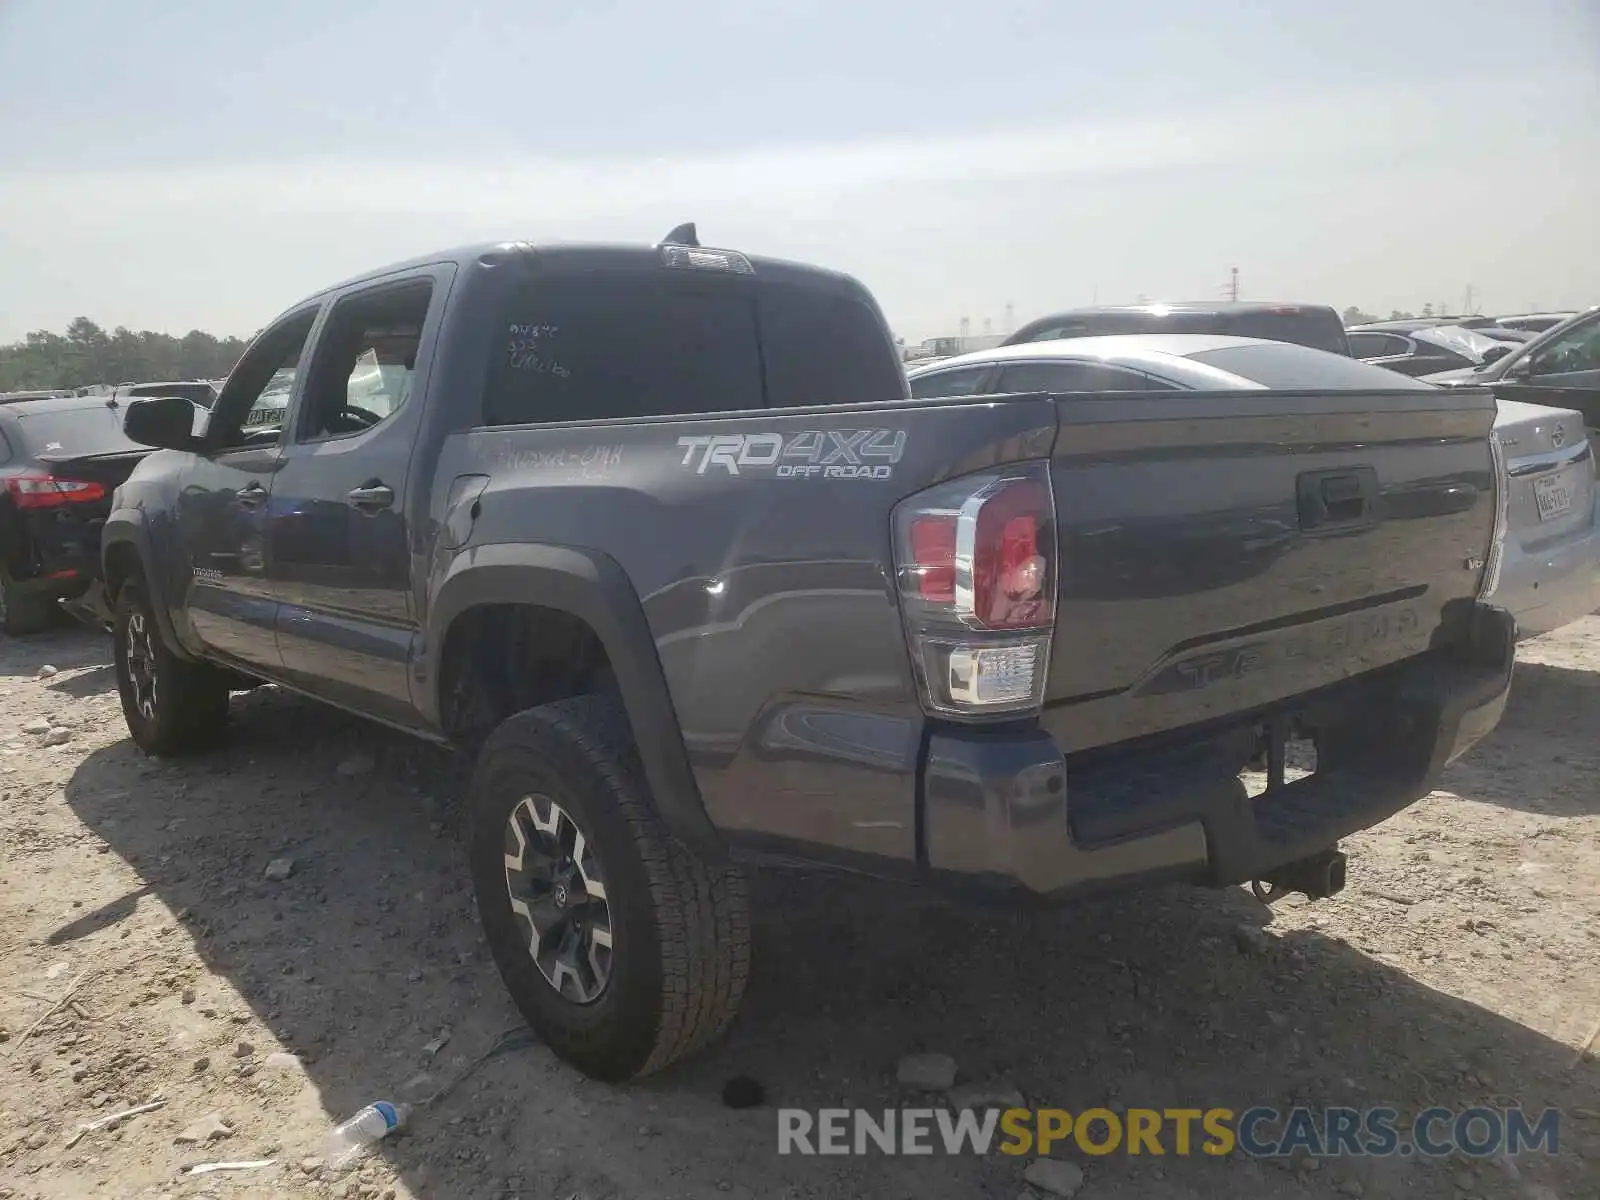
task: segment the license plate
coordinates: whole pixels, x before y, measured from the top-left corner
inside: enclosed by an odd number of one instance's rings
[[[1558,474],[1534,480],[1534,492],[1537,508],[1541,521],[1560,516],[1570,511],[1574,503],[1576,487],[1572,472],[1565,471]]]

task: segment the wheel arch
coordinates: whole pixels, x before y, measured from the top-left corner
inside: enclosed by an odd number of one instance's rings
[[[652,635],[636,592],[622,567],[602,552],[571,547],[507,543],[479,546],[462,552],[444,573],[429,604],[417,700],[426,720],[443,729],[450,631],[476,609],[497,605],[537,607],[568,615],[592,633],[607,658],[657,808],[672,834],[702,856],[720,857],[725,848],[705,812]]]
[[[101,557],[107,604],[114,609],[118,592],[129,579],[137,579],[144,588],[162,638],[172,652],[186,662],[194,659],[177,637],[162,580],[156,568],[150,534],[140,509],[113,511],[103,526],[101,538]]]

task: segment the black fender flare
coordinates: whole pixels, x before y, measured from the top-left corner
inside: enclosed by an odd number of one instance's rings
[[[112,510],[101,531],[101,560],[102,576],[108,585],[107,602],[114,610],[115,598],[109,591],[110,576],[109,569],[113,548],[130,544],[138,558],[141,569],[142,582],[147,592],[159,632],[168,649],[184,661],[193,661],[194,657],[177,637],[161,576],[157,569],[150,534],[145,522],[143,510],[135,508]]]
[[[440,726],[443,707],[440,661],[452,621],[469,608],[487,604],[532,604],[562,611],[587,623],[599,639],[611,663],[655,805],[673,835],[703,857],[715,860],[725,856],[725,847],[705,811],[651,631],[634,587],[623,568],[609,556],[594,550],[542,544],[498,543],[468,548],[453,559],[433,593],[426,622],[427,663],[418,700],[430,723]]]

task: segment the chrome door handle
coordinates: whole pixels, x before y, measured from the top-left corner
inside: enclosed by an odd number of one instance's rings
[[[268,498],[268,491],[259,482],[251,482],[242,488],[238,489],[235,494],[237,502],[248,507],[258,506]]]
[[[392,489],[380,483],[374,483],[356,488],[347,493],[347,500],[354,506],[365,511],[376,511],[390,507],[394,504],[395,495]]]

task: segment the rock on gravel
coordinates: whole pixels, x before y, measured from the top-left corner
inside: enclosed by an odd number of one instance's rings
[[[337,774],[346,777],[354,777],[369,774],[375,769],[375,761],[370,755],[356,754],[340,762],[336,768]]]
[[[37,681],[51,678],[58,674],[58,670],[55,666],[47,664],[39,667],[34,677]]]
[[[290,857],[272,859],[267,865],[263,873],[265,880],[276,882],[285,880],[293,874],[296,864],[294,859]]]
[[[897,1071],[898,1083],[907,1087],[931,1090],[944,1090],[950,1088],[955,1080],[957,1069],[955,1061],[947,1055],[936,1053],[911,1054],[901,1059]]]
[[[204,1145],[216,1140],[233,1136],[234,1130],[231,1123],[219,1112],[213,1112],[195,1121],[186,1127],[175,1136],[174,1143]]]
[[[41,739],[41,745],[47,747],[62,745],[72,740],[75,736],[72,730],[64,727],[55,727],[48,730]]]
[[[23,734],[36,736],[49,732],[52,726],[48,720],[36,719],[23,724],[20,728]]]
[[[1031,1162],[1024,1175],[1025,1181],[1030,1185],[1052,1196],[1073,1197],[1084,1184],[1084,1173],[1080,1167],[1070,1161],[1044,1158]]]

